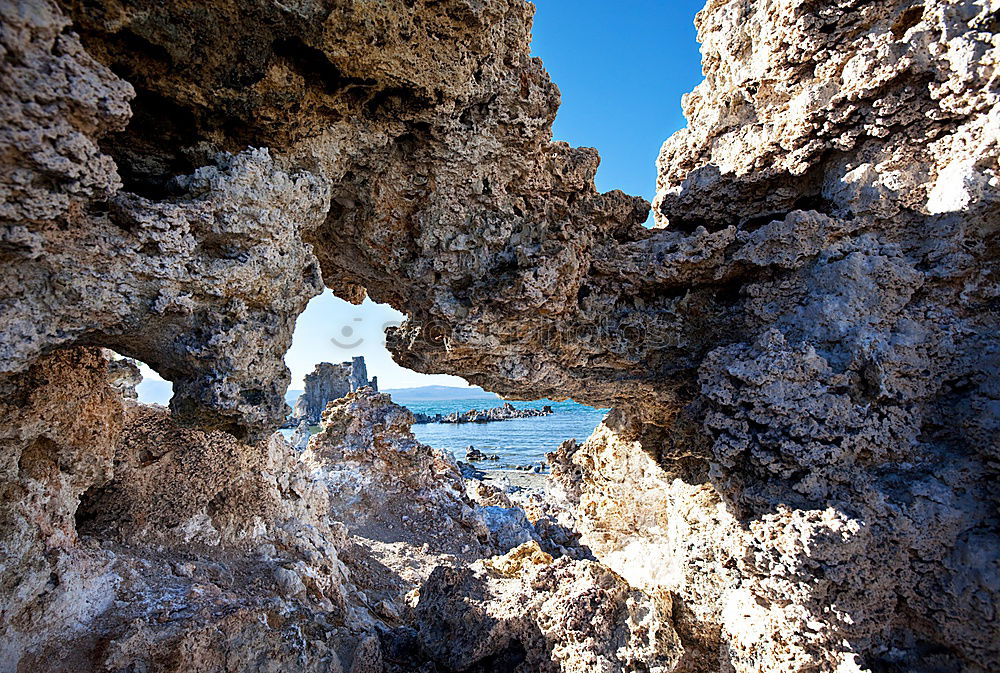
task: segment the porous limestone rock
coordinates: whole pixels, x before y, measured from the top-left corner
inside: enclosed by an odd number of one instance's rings
[[[0,46],[5,54],[0,85],[4,121],[0,157],[0,254],[5,272],[0,279],[0,295],[5,299],[0,334],[0,376],[23,371],[40,355],[72,344],[101,345],[144,361],[174,383],[173,409],[192,421],[255,436],[286,416],[282,397],[289,378],[282,359],[290,343],[294,319],[321,288],[318,264],[301,234],[319,224],[329,209],[330,187],[325,180],[302,170],[287,172],[278,168],[267,150],[240,148],[240,154],[216,154],[197,170],[171,174],[171,198],[157,200],[123,190],[114,159],[100,149],[109,134],[126,128],[133,88],[89,55],[54,2],[6,2],[0,10]]]
[[[105,482],[111,475],[116,442],[123,425],[123,397],[108,384],[107,361],[98,348],[62,350],[37,361],[25,371],[0,383],[0,532],[0,664],[0,671],[13,673],[22,654],[60,632],[68,639],[76,638],[90,620],[111,604],[117,579],[109,569],[114,557],[98,547],[80,545],[74,518],[79,497],[93,485]]]
[[[404,407],[394,404],[388,394],[375,392],[367,386],[328,405],[323,415],[322,430],[310,439],[303,461],[315,468],[319,477],[329,486],[331,517],[346,523],[351,532],[371,537],[384,537],[394,529],[410,529],[426,536],[426,542],[436,547],[452,548],[487,542],[489,532],[465,492],[464,481],[458,466],[450,456],[417,441],[412,434],[413,415]]]
[[[452,373],[511,397],[573,399],[618,409],[590,442],[564,446],[556,466],[588,545],[638,588],[672,595],[670,617],[683,651],[662,666],[704,671],[908,670],[984,673],[1000,668],[998,486],[1000,410],[998,327],[998,28],[996,0],[710,0],[698,17],[706,81],[684,100],[689,125],[661,149],[653,231],[640,227],[649,209],[644,200],[594,189],[597,152],[550,142],[558,93],[529,49],[530,6],[519,0],[431,0],[165,3],[21,0],[0,6],[2,146],[0,385],[17,390],[52,357],[66,359],[65,381],[92,380],[98,367],[55,349],[99,345],[142,360],[176,385],[172,411],[185,422],[229,430],[254,444],[284,416],[285,352],[294,318],[322,283],[355,302],[367,293],[410,316],[388,339],[399,362],[420,371]],[[4,462],[16,485],[5,491],[4,506],[30,520],[30,492],[59,493],[52,520],[64,522],[80,489],[106,479],[117,419],[103,424],[80,471],[43,459],[43,476],[20,475],[23,446],[76,402],[56,391],[45,415],[6,411]],[[25,607],[68,594],[43,588],[54,555],[30,575],[12,648],[51,632],[50,612]],[[19,554],[64,529],[46,516],[2,534]],[[379,666],[372,639],[354,633],[359,670]],[[97,551],[65,567],[94,579],[108,556]],[[327,641],[303,637],[309,667],[333,666],[309,648]],[[59,454],[60,438],[36,445],[40,455]],[[497,665],[519,655],[516,647],[492,651]],[[298,583],[280,572],[282,592],[298,596]],[[379,461],[409,454],[372,447]],[[217,646],[209,626],[197,643]]]
[[[724,592],[740,581],[734,569],[734,540],[740,526],[709,481],[685,472],[668,473],[645,446],[664,446],[665,441],[654,443],[641,435],[641,425],[627,422],[621,411],[613,411],[582,446],[570,439],[547,457],[552,469],[551,498],[572,514],[562,525],[580,533],[579,543],[633,586],[654,594],[667,588],[673,596],[672,624],[684,646],[684,665],[678,670],[709,671],[726,670],[720,667],[720,641]],[[680,460],[667,463],[676,469]]]
[[[576,505],[584,543],[637,586],[675,591],[675,625],[686,646],[701,645],[705,670],[770,671],[838,670],[987,671],[1000,667],[997,456],[996,326],[998,193],[997,5],[989,2],[791,2],[711,2],[698,16],[706,79],[684,102],[690,125],[662,146],[655,212],[659,229],[647,240],[608,251],[599,268],[682,310],[657,311],[665,327],[655,333],[668,353],[698,324],[705,326],[668,368],[649,363],[674,400],[622,406],[583,446],[568,444],[550,458],[567,498]]]
[[[420,640],[426,652],[449,671],[486,670],[530,671],[540,673],[614,673],[638,670],[659,673],[674,670],[683,652],[670,624],[670,600],[668,596],[653,597],[630,587],[626,582],[598,562],[563,557],[555,560],[540,549],[537,542],[527,542],[504,556],[488,559],[469,568],[437,568],[420,591],[416,612]]]
[[[3,556],[0,577],[4,590],[0,608],[0,672],[116,671],[137,666],[149,672],[242,670],[277,671],[290,669],[327,673],[350,661],[358,640],[371,634],[371,621],[352,616],[357,595],[337,551],[346,544],[346,530],[328,517],[327,491],[278,436],[249,446],[222,432],[206,432],[179,427],[166,409],[127,403],[113,384],[118,374],[101,349],[77,348],[58,350],[3,383],[1,446],[4,466],[0,484],[5,497],[0,508]],[[289,593],[281,575],[292,577],[303,590]]]
[[[152,9],[132,0],[109,0],[98,5],[70,0],[61,2],[89,53],[134,87],[133,120],[122,133],[110,134],[102,145],[117,164],[125,189],[148,199],[172,198],[175,178],[207,164],[216,152],[238,153],[248,147],[266,147],[283,169],[320,176],[331,186],[332,201],[320,228],[299,228],[318,256],[326,284],[343,297],[359,302],[365,293],[406,310],[410,319],[391,339],[404,365],[420,368],[446,368],[514,395],[536,397],[549,391],[560,400],[579,388],[567,371],[574,366],[601,366],[602,353],[578,341],[575,350],[540,344],[563,333],[564,321],[586,294],[592,248],[646,237],[647,202],[618,192],[598,194],[593,185],[598,153],[550,141],[559,93],[529,49],[531,6],[521,0],[365,3],[308,1],[291,6],[259,1],[213,0],[194,9],[168,4]],[[617,385],[592,379],[593,396],[613,402]],[[598,310],[586,318],[613,327]],[[144,357],[167,380],[173,376]]]

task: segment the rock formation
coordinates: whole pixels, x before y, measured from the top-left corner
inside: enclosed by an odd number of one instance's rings
[[[301,421],[295,428],[288,440],[289,445],[294,449],[298,451],[303,451],[307,448],[308,442],[311,436],[310,425],[305,421]]]
[[[528,542],[502,557],[492,558],[468,568],[437,567],[422,590],[415,610],[420,629],[418,637],[425,650],[448,671],[489,670],[519,670],[543,673],[573,673],[645,671],[660,672],[675,670],[683,651],[670,625],[670,603],[667,595],[653,597],[632,588],[602,564],[563,557],[555,560],[534,542]]]
[[[305,229],[317,227],[330,207],[329,182],[310,173],[280,169],[267,149],[250,149],[238,155],[212,154],[194,170],[170,174],[170,194],[122,189],[122,165],[106,152],[110,137],[144,121],[130,107],[136,91],[83,46],[71,20],[53,2],[18,0],[1,6],[3,63],[0,83],[3,114],[0,182],[3,273],[0,284],[4,307],[0,355],[0,376],[24,372],[36,359],[58,347],[98,344],[147,363],[174,384],[173,410],[190,422],[228,429],[240,435],[256,435],[285,417],[282,395],[289,378],[281,358],[290,344],[295,317],[322,288],[317,260],[301,237]],[[139,145],[132,145],[134,158],[148,166],[169,169]],[[176,146],[164,128],[148,140]]]
[[[566,571],[608,591],[576,594],[582,604],[610,594],[608,623],[593,631],[569,617],[562,669],[579,642],[635,644],[632,654],[591,660],[593,669],[775,671],[969,671],[1000,669],[997,5],[990,0],[714,0],[697,17],[706,80],[684,100],[688,121],[662,148],[652,231],[642,227],[649,205],[593,186],[598,153],[550,141],[559,95],[529,48],[531,6],[519,0],[151,3],[134,0],[14,0],[0,5],[0,620],[5,670],[118,670],[141,661],[146,671],[252,669],[259,660],[300,669],[362,673],[432,654],[419,665],[522,671],[538,632],[560,641],[533,613],[515,620],[518,638],[484,627],[483,659],[395,628],[377,634],[371,609],[339,577],[340,554],[374,560],[319,514],[329,489],[290,461],[299,454],[273,455],[268,432],[285,418],[283,362],[295,317],[324,286],[360,302],[366,292],[410,316],[388,335],[401,364],[426,372],[452,373],[511,398],[569,398],[599,406],[617,406],[600,429],[583,445],[566,444],[551,459],[586,545],[630,587],[611,582],[603,569]],[[146,363],[175,385],[170,414],[130,411],[109,382],[101,346]],[[168,575],[157,545],[210,545],[209,552]],[[452,565],[434,577],[437,586],[479,590],[478,570]],[[130,422],[156,429],[163,446],[146,446]],[[470,607],[470,624],[493,624],[494,608]],[[467,599],[421,613],[451,619]],[[240,545],[260,542],[266,549],[251,560]],[[635,614],[645,596],[671,597]],[[665,624],[642,631],[642,614]]]
[[[343,529],[326,517],[326,492],[276,436],[251,447],[225,433],[180,428],[165,409],[128,403],[111,384],[118,374],[97,348],[59,350],[8,381],[3,409],[4,492],[21,494],[4,500],[1,515],[4,555],[1,570],[4,598],[0,615],[0,671],[109,671],[141,665],[145,671],[261,670],[254,662],[265,658],[278,668],[326,672],[354,653],[358,636],[370,632],[361,619],[346,620],[348,630],[338,633],[335,623],[345,623],[350,592],[337,551],[345,541]],[[301,633],[325,634],[300,645]],[[21,435],[12,437],[9,428],[21,428]]]
[[[684,102],[690,126],[666,142],[660,155],[656,215],[662,228],[645,241],[621,246],[598,263],[605,273],[631,284],[635,292],[660,297],[657,338],[670,365],[651,364],[667,394],[659,404],[620,409],[582,447],[566,446],[553,459],[596,554],[637,586],[671,589],[685,606],[675,626],[692,650],[701,650],[738,670],[991,670],[1000,665],[997,577],[1000,542],[997,515],[997,354],[995,298],[998,130],[997,25],[988,3],[712,3],[698,16],[707,79]]]
[[[323,412],[329,403],[363,387],[368,386],[377,391],[377,379],[368,380],[365,362],[363,356],[356,356],[350,361],[336,365],[329,363],[319,363],[312,373],[305,375],[305,389],[296,402],[292,416],[293,422],[306,422],[312,425],[318,425]]]
[[[109,378],[112,386],[125,398],[131,400],[138,400],[138,394],[136,387],[142,382],[142,375],[136,361],[126,358],[113,358],[108,362]]]
[[[530,418],[550,415],[554,412],[549,404],[539,408],[525,408],[521,409],[515,408],[510,402],[505,402],[502,406],[482,410],[474,409],[463,412],[455,412],[445,415],[439,414],[431,415],[419,413],[415,415],[415,423],[448,423],[452,424],[473,423],[484,423],[517,419],[522,418]]]
[[[18,386],[0,409],[6,427],[31,428],[33,435],[3,437],[3,448],[14,456],[0,476],[3,492],[24,495],[3,501],[4,560],[0,573],[4,594],[0,624],[0,670],[46,673],[77,671],[365,671],[390,673],[446,671],[456,658],[490,668],[499,648],[552,671],[583,671],[594,656],[616,664],[670,653],[654,635],[671,633],[661,602],[630,587],[597,562],[552,557],[537,546],[541,536],[520,512],[521,523],[548,572],[523,570],[525,550],[488,561],[504,577],[485,593],[441,594],[441,579],[508,549],[510,530],[493,526],[468,496],[454,464],[443,454],[417,443],[409,432],[410,413],[367,389],[329,407],[324,428],[301,455],[276,435],[250,446],[223,432],[181,428],[166,409],[129,402],[112,385],[118,369],[100,350],[75,348],[46,357],[14,380]],[[446,635],[462,612],[451,612],[451,602],[465,600],[479,618],[460,642]],[[594,599],[603,596],[601,621],[589,619]],[[598,642],[606,628],[627,640]],[[545,547],[557,552],[567,540],[555,537]],[[566,619],[576,619],[577,630],[560,628]]]
[[[383,529],[397,527],[402,523],[414,530],[426,532],[428,544],[463,545],[475,537],[486,543],[488,532],[482,522],[475,517],[472,504],[464,495],[463,480],[457,465],[448,455],[418,442],[410,431],[414,418],[408,410],[391,402],[390,396],[363,388],[329,406],[323,416],[323,430],[310,440],[304,461],[317,467],[330,487],[332,510],[336,519],[348,522],[352,531],[369,536],[386,536]],[[457,529],[472,531],[470,535]]]
[[[508,402],[499,407],[481,410],[474,409],[464,412],[457,412],[443,416],[440,422],[457,424],[466,423],[485,423],[498,421],[547,416],[553,413],[551,406],[546,405],[541,408],[530,408],[518,409]]]

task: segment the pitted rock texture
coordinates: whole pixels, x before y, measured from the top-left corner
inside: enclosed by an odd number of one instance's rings
[[[327,181],[303,171],[286,172],[277,167],[266,149],[246,149],[237,155],[218,154],[190,174],[171,174],[171,198],[154,201],[123,190],[114,159],[100,149],[107,136],[129,124],[132,87],[94,60],[81,46],[67,19],[51,2],[5,2],[2,15],[4,141],[0,219],[4,273],[0,281],[4,307],[0,348],[0,375],[23,371],[34,359],[55,348],[76,344],[105,346],[146,362],[174,383],[173,408],[191,421],[253,435],[285,418],[282,396],[289,378],[281,358],[289,346],[295,317],[321,288],[317,259],[301,238],[304,230],[319,225],[330,206]]]
[[[0,454],[2,461],[0,515],[0,584],[4,598],[0,607],[0,671],[13,671],[22,652],[45,641],[65,626],[86,622],[109,605],[116,581],[109,569],[112,557],[102,549],[80,545],[73,517],[80,497],[90,486],[105,482],[111,476],[115,445],[123,425],[122,396],[108,384],[107,361],[98,349],[63,350],[37,362],[22,373],[0,383]]]
[[[906,670],[990,670],[1000,665],[998,557],[996,406],[996,296],[998,185],[997,7],[988,3],[896,3],[830,5],[819,12],[799,3],[748,6],[714,2],[698,17],[706,54],[706,82],[685,101],[690,127],[663,145],[657,211],[661,224],[707,238],[732,232],[744,242],[721,268],[731,270],[727,297],[737,312],[730,332],[707,346],[696,376],[694,402],[711,442],[707,455],[710,479],[743,526],[733,552],[742,585],[725,598],[724,626],[736,668],[750,670],[765,656],[775,670],[801,670],[808,666],[900,667]],[[734,68],[728,54],[746,54]]]
[[[357,593],[337,552],[347,544],[346,530],[328,517],[327,491],[278,436],[251,447],[226,434],[178,427],[165,409],[127,403],[113,385],[120,372],[100,349],[76,348],[57,351],[3,383],[2,493],[20,496],[5,498],[0,509],[3,553],[0,576],[4,589],[0,612],[0,672],[117,671],[137,666],[146,671],[296,670],[326,672],[349,666],[359,640],[372,636],[372,621],[353,614]]]
[[[359,302],[366,290],[375,299],[405,309],[411,321],[392,338],[403,364],[421,369],[445,367],[510,394],[564,398],[581,387],[567,371],[590,366],[620,368],[625,362],[580,342],[575,348],[539,347],[541,340],[575,332],[561,328],[589,287],[591,248],[645,237],[646,201],[617,192],[598,194],[593,185],[598,153],[551,142],[551,125],[560,97],[538,61],[529,55],[530,5],[519,0],[478,3],[463,1],[373,4],[345,0],[336,3],[306,2],[293,8],[266,2],[207,2],[196,9],[170,5],[149,9],[138,2],[62,3],[90,53],[135,88],[132,123],[101,145],[117,162],[126,189],[151,199],[174,193],[173,178],[207,163],[215,152],[239,153],[248,146],[265,147],[286,171],[304,170],[328,180],[333,199],[322,225],[304,234],[319,259],[326,284],[343,297]],[[615,386],[593,378],[591,396],[613,402]],[[599,309],[582,318],[611,329]]]
[[[659,371],[676,397],[671,404],[622,406],[584,446],[566,445],[551,458],[588,543],[598,556],[637,585],[676,591],[675,624],[685,643],[719,641],[724,650],[713,667],[780,671],[829,670],[988,671],[1000,666],[997,488],[997,271],[998,175],[997,6],[987,2],[868,3],[710,2],[698,18],[707,80],[684,100],[690,126],[667,141],[659,157],[658,230],[649,240],[612,250],[601,267],[681,309],[657,313],[669,349],[708,314],[723,321],[683,347],[691,367]]]
[[[4,383],[4,427],[21,428],[23,435],[4,434],[2,492],[24,494],[0,507],[5,555],[0,578],[6,591],[0,606],[0,671],[44,673],[139,670],[151,672],[288,671],[396,673],[453,671],[457,659],[481,670],[537,671],[660,670],[679,655],[667,601],[636,590],[600,563],[564,556],[555,560],[534,541],[505,556],[492,557],[496,543],[469,499],[454,463],[411,438],[409,412],[366,387],[327,409],[324,428],[301,454],[276,435],[251,446],[226,433],[180,427],[167,409],[128,402],[114,385],[121,369],[108,351],[78,348],[61,350]],[[463,613],[455,605],[467,606],[481,621],[469,620],[461,640],[449,635]],[[472,577],[456,591],[442,594],[440,577]],[[546,538],[543,545],[559,554],[566,549]],[[475,578],[468,568],[482,559]]]
[[[531,671],[541,673],[572,673],[644,671],[659,673],[674,670],[682,650],[670,624],[670,603],[668,595],[655,598],[636,590],[600,563],[565,557],[555,560],[530,541],[502,556],[488,559],[468,569],[436,568],[422,590],[415,610],[421,644],[448,671],[489,670]]]
[[[425,541],[436,549],[442,544],[451,549],[488,542],[489,532],[466,495],[462,474],[453,458],[416,440],[410,430],[415,418],[409,410],[393,403],[390,396],[365,387],[330,404],[323,415],[322,430],[310,439],[302,461],[313,466],[329,487],[332,517],[347,523],[352,532],[386,539],[400,535],[395,528],[432,532]]]
[[[322,283],[354,302],[369,293],[411,317],[388,337],[398,361],[420,371],[453,373],[506,395],[576,400],[619,408],[591,441],[562,448],[563,487],[599,557],[649,592],[667,592],[682,653],[675,669],[732,671],[991,671],[1000,668],[998,473],[1000,465],[997,319],[998,131],[998,10],[995,0],[711,0],[698,18],[706,81],[684,101],[689,124],[660,151],[655,230],[640,227],[648,211],[644,200],[593,189],[598,154],[549,141],[559,94],[529,50],[530,6],[518,0],[269,3],[255,0],[156,4],[128,1],[46,3],[21,1],[2,5],[2,240],[2,385],[10,388],[69,346],[102,346],[143,360],[176,385],[172,411],[182,420],[258,440],[285,415],[283,355],[297,314]],[[17,484],[3,502],[19,511],[31,477],[19,474],[22,441],[47,431],[19,406],[5,416],[6,463]],[[64,522],[79,489],[111,463],[111,436],[95,435],[93,466],[47,474],[62,494],[52,516]],[[38,522],[12,529],[31,546],[64,527]],[[372,639],[359,639],[359,662],[380,662]],[[44,610],[12,643],[48,628]],[[80,362],[64,378],[91,377],[94,366]],[[656,562],[636,563],[636,550],[649,550]]]

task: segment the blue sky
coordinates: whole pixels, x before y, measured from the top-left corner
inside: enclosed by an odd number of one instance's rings
[[[680,0],[537,0],[533,36],[533,55],[540,56],[563,97],[553,130],[554,138],[578,146],[597,147],[603,159],[595,181],[602,192],[617,189],[651,199],[655,192],[655,158],[664,139],[685,125],[679,99],[701,81],[700,59],[693,20],[704,1]],[[365,355],[370,375],[378,375],[381,388],[412,387],[431,384],[467,386],[463,380],[453,376],[419,374],[395,365],[384,346],[383,328],[386,324],[402,322],[404,316],[390,307],[367,301],[359,308],[337,299],[327,292],[313,300],[297,322],[294,343],[285,360],[292,372],[292,388],[302,388],[302,378],[320,361],[341,362],[355,355]]]
[[[656,158],[664,139],[685,126],[679,100],[702,80],[699,47],[693,22],[695,14],[704,6],[704,0],[536,0],[532,52],[541,58],[563,97],[553,130],[554,138],[577,146],[597,147],[602,159],[595,183],[600,191],[620,190],[652,200],[655,193]]]

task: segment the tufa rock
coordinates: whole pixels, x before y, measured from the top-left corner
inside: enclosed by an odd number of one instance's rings
[[[697,17],[706,80],[683,101],[689,125],[662,146],[652,230],[645,200],[594,189],[597,152],[550,141],[559,93],[529,49],[531,6],[519,0],[260,3],[242,0],[163,4],[25,0],[0,5],[1,223],[0,344],[4,486],[5,657],[26,671],[65,664],[72,670],[174,660],[190,671],[270,661],[274,666],[336,671],[370,635],[370,615],[357,594],[335,637],[303,602],[256,590],[275,575],[261,564],[235,583],[230,561],[206,561],[234,612],[216,611],[209,592],[190,600],[140,545],[192,539],[218,550],[242,530],[199,496],[157,514],[141,499],[154,492],[176,499],[183,485],[111,482],[115,463],[137,478],[150,468],[133,433],[119,456],[123,402],[93,346],[142,360],[174,384],[173,416],[201,432],[230,431],[248,448],[225,458],[254,471],[269,431],[285,417],[286,352],[296,316],[323,285],[357,303],[367,294],[409,316],[387,336],[397,362],[419,371],[453,373],[513,399],[572,399],[617,409],[587,443],[566,445],[550,460],[589,545],[610,568],[557,558],[504,617],[474,569],[446,566],[428,590],[419,639],[442,666],[646,668],[735,671],[882,670],[987,672],[1000,669],[998,471],[997,213],[1000,112],[996,7],[992,1],[712,0]],[[479,529],[456,495],[430,495],[430,485],[460,479],[403,435],[386,448],[369,442],[377,435],[335,415],[330,441],[319,440],[313,467],[344,478],[331,512],[351,501],[376,503],[368,472],[386,477],[391,511],[427,523],[442,506],[455,536]],[[152,524],[106,537],[131,560],[110,571],[111,551],[77,543],[73,513],[84,492],[109,485],[127,516],[150,515]],[[94,622],[117,580],[120,576],[123,630]],[[201,484],[178,446],[163,473]],[[402,427],[400,414],[371,401],[371,427]],[[468,613],[467,639],[445,638]],[[356,514],[374,532],[383,514]],[[212,468],[206,486],[226,492]],[[303,553],[286,568],[310,567]],[[632,643],[620,656],[607,643]]]
[[[318,425],[327,404],[363,387],[367,386],[377,391],[377,383],[374,378],[369,382],[363,356],[358,356],[347,362],[336,365],[324,362],[317,365],[312,373],[305,375],[305,389],[296,402],[292,416],[293,421],[306,422],[311,425]]]

